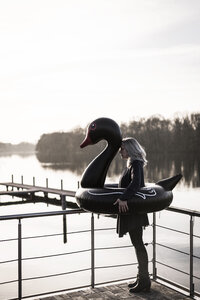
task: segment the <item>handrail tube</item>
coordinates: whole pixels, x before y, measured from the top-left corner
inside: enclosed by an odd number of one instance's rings
[[[4,261],[0,261],[0,264],[9,263],[17,262],[18,261],[18,257],[17,259],[15,259]]]
[[[128,266],[137,265],[137,263],[128,263],[126,264],[125,264],[121,265],[123,264],[117,265],[103,266],[96,266],[95,269],[101,269],[112,268],[121,267]]]
[[[157,276],[156,261],[156,214],[154,211],[153,216],[153,225],[152,223],[153,229],[153,255],[152,261],[153,267],[152,265],[153,271],[153,279],[156,280]]]
[[[166,210],[175,212],[184,214],[193,216],[200,217],[200,212],[195,210],[192,210],[184,208],[179,208],[171,206],[167,208],[166,209]]]
[[[67,272],[58,273],[46,275],[32,277],[28,278],[24,278],[23,281],[35,280],[36,279],[48,278],[60,276],[67,275],[80,272],[90,271],[92,269],[90,268],[83,268],[85,269],[80,269]]]
[[[58,215],[82,213],[88,213],[82,209],[78,208],[80,209],[74,209],[63,211],[64,210],[58,211],[44,212],[36,213],[18,214],[14,215],[10,215],[0,216],[0,221],[3,220],[21,219],[39,217],[54,216]],[[200,212],[187,209],[183,209],[175,207],[169,207],[165,210],[167,210],[184,214],[194,216],[200,217]]]
[[[22,236],[22,230],[21,221],[19,218],[18,227],[18,296],[19,300],[21,300],[22,296],[22,238],[21,240]]]
[[[158,275],[157,278],[159,280],[166,282],[166,283],[176,287],[177,288],[178,288],[186,292],[190,291],[189,290],[188,288],[182,285],[170,280]]]
[[[164,229],[170,230],[174,232],[181,233],[179,234],[184,234],[189,236],[189,233],[182,231],[172,228],[171,228],[164,226],[163,226],[156,224],[156,228],[157,227]]]
[[[99,247],[94,249],[97,250],[107,250],[117,249],[121,248],[119,249],[124,248],[131,248],[132,246],[133,245],[129,245],[125,246],[120,246],[106,247]]]
[[[171,266],[166,264],[159,261],[156,261],[157,263],[164,266],[176,271],[189,276],[190,274],[189,273],[184,271]]]
[[[200,277],[193,275],[193,278],[200,280]]]
[[[95,250],[94,233],[94,215],[92,212],[91,217],[91,287],[94,288],[95,284],[95,259],[94,255]]]
[[[56,234],[40,235],[36,236],[32,236],[22,237],[22,240],[31,239],[43,238],[48,237],[58,236],[62,235],[62,233],[58,233]],[[11,238],[9,239],[0,240],[1,243],[7,242],[11,242],[19,240],[16,238]]]
[[[193,232],[194,222],[194,218],[192,215],[190,218],[190,297],[193,297],[194,295],[194,290],[193,273],[193,249],[194,251],[193,242]]]
[[[28,239],[43,238],[55,236],[60,236],[64,234],[62,233],[57,233],[53,234],[41,235],[35,236],[31,236],[23,237],[22,240],[24,239]],[[90,229],[85,229],[87,230],[72,231],[68,231],[67,233],[68,235],[72,234],[83,233],[90,232]]]
[[[72,214],[83,213],[87,213],[87,212],[81,209],[70,209],[72,210],[60,211],[52,211],[48,212],[30,213],[22,214],[10,215],[0,216],[0,221],[6,220],[21,219],[31,218],[40,217],[45,217],[52,216],[63,215]]]
[[[114,228],[100,228],[94,230],[96,231],[102,231],[115,230],[116,232],[116,228],[112,227]]]
[[[191,254],[180,250],[178,250],[176,249],[165,245],[163,244],[157,243],[158,246],[166,248],[170,250],[174,250],[173,251],[181,253],[182,254],[189,255]]]
[[[49,237],[60,236],[64,234],[62,233],[57,233],[53,234],[49,234],[43,235],[32,236],[22,237],[22,240],[31,239],[44,238]],[[90,232],[90,229],[86,230],[75,231],[67,232],[67,234],[71,234],[82,233]],[[0,242],[9,242],[16,241],[19,239],[17,238],[12,238],[10,239],[0,240]]]
[[[16,279],[12,280],[3,282],[0,282],[0,286],[1,285],[7,284],[14,283],[18,282],[18,279]]]
[[[42,256],[30,257],[23,258],[22,261],[29,260],[40,259],[52,257],[63,256],[67,255],[71,255],[81,253],[88,252],[92,250],[90,249],[83,249],[85,250],[74,251],[72,252],[62,253],[47,255]]]

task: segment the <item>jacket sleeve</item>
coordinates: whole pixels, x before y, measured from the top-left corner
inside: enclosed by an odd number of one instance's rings
[[[142,167],[139,163],[135,162],[133,162],[133,166],[131,168],[131,177],[132,179],[128,186],[124,191],[124,193],[118,198],[121,200],[128,200],[138,191],[141,186],[142,174]]]

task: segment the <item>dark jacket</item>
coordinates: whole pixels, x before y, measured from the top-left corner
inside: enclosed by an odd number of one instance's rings
[[[130,166],[131,167],[125,168],[125,169],[120,178],[119,183],[119,187],[125,188],[124,192],[119,198],[123,201],[127,200],[128,203],[128,201],[139,189],[145,185],[144,181],[143,162],[138,160],[134,160]],[[119,235],[119,237],[121,237],[126,233],[132,230],[137,227],[145,226],[149,225],[149,222],[147,214],[140,214],[134,213],[128,214],[120,214],[118,215],[117,226],[117,232]]]

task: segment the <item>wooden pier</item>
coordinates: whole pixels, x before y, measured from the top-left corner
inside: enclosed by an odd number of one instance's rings
[[[1,191],[0,190],[0,195],[6,195],[23,198],[26,198],[26,201],[11,201],[0,203],[0,205],[13,205],[25,203],[31,203],[42,202],[54,205],[61,206],[63,211],[67,209],[65,208],[74,209],[78,208],[78,206],[75,202],[67,201],[66,202],[66,197],[75,197],[75,191],[66,190],[62,189],[58,189],[46,187],[31,185],[29,185],[21,183],[16,183],[12,182],[8,182],[0,183],[0,186],[5,186],[7,190]],[[63,215],[63,242],[67,244],[67,222],[66,215]],[[48,194],[53,194],[57,195],[61,198],[59,199],[53,199],[48,197]],[[43,197],[39,196],[36,196],[35,193],[43,193]]]
[[[29,193],[41,192],[45,193],[56,194],[60,195],[74,197],[76,192],[67,190],[51,188],[39,186],[30,185],[10,182],[6,182],[4,183],[0,183],[0,185],[5,186],[6,186],[6,191],[0,191],[0,195],[8,194],[12,194],[11,195],[15,193],[17,194],[22,193]],[[12,188],[12,191],[9,191],[9,187]],[[14,188],[18,189],[17,190],[17,191],[13,191]],[[20,189],[23,191],[19,191]]]
[[[0,186],[5,186],[7,190],[0,190],[0,195],[8,195],[22,198],[26,198],[31,200],[35,199],[37,202],[37,200],[41,201],[41,197],[36,197],[35,193],[43,193],[44,196],[42,198],[44,202],[51,203],[57,205],[61,205],[62,209],[66,209],[67,205],[70,208],[77,208],[77,206],[75,203],[69,202],[66,201],[66,197],[75,197],[75,191],[65,190],[61,188],[61,189],[52,188],[39,186],[25,184],[21,183],[7,182],[2,182],[4,183],[0,183]],[[49,193],[50,194],[58,195],[61,199],[56,201],[48,197]],[[10,202],[11,205],[14,202]],[[17,204],[16,202],[13,204]]]
[[[112,285],[103,286],[92,289],[86,289],[78,291],[65,293],[65,294],[54,295],[42,298],[38,298],[34,300],[38,300],[77,300],[86,300],[93,299],[97,300],[114,299],[121,300],[119,299],[133,300],[131,299],[142,300],[183,300],[190,299],[186,295],[174,290],[159,283],[152,281],[152,287],[150,292],[146,293],[142,292],[137,294],[130,294],[127,285],[129,283],[124,283]]]

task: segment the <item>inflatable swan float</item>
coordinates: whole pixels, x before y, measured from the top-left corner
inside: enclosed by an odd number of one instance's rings
[[[118,206],[113,205],[120,195],[125,190],[122,188],[118,188],[117,185],[104,185],[109,166],[121,146],[122,138],[120,129],[117,123],[111,119],[107,118],[98,118],[89,125],[85,139],[80,146],[82,148],[96,143],[103,139],[107,141],[107,145],[104,149],[88,166],[84,172],[81,179],[81,188],[78,189],[75,196],[78,204],[84,210],[100,214],[118,214]],[[132,199],[128,199],[129,212],[146,213],[154,212],[162,210],[166,208],[171,204],[173,197],[172,190],[183,176],[179,174],[160,181],[154,184],[148,184],[133,195]]]

